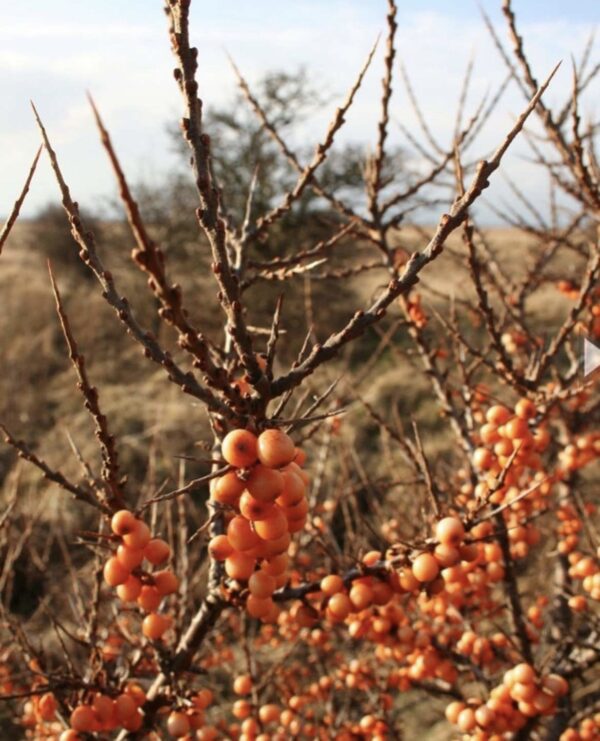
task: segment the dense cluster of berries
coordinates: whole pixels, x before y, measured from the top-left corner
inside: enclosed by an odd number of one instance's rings
[[[305,527],[308,510],[306,491],[308,477],[301,467],[304,461],[304,455],[284,431],[269,428],[257,436],[245,429],[236,429],[227,434],[222,443],[222,455],[232,469],[211,482],[211,499],[224,507],[227,523],[226,533],[213,537],[208,546],[213,558],[224,562],[225,572],[230,579],[247,584],[246,611],[253,617],[268,621],[276,619],[279,610],[271,598],[275,590],[286,584],[288,577],[288,551],[292,535]]]
[[[142,634],[151,640],[159,640],[171,625],[171,616],[157,612],[164,597],[177,592],[179,585],[177,577],[170,569],[153,570],[167,562],[171,555],[171,549],[167,542],[159,538],[153,538],[148,525],[125,508],[115,513],[111,518],[112,541],[119,544],[104,564],[103,573],[105,582],[116,590],[119,599],[125,603],[136,603],[146,615],[142,622]],[[145,694],[139,685],[130,683],[122,693],[116,695],[101,693],[88,697],[74,708],[70,717],[70,729],[62,735],[60,741],[75,741],[79,738],[78,733],[92,733],[110,731],[120,728],[130,731],[137,731],[143,723],[143,716],[139,709],[145,701]],[[113,635],[113,641],[106,641],[107,659],[111,658],[111,651],[119,651],[121,639]]]
[[[513,454],[516,454],[506,480],[508,486],[517,482],[524,468],[539,470],[541,466],[540,454],[545,451],[550,441],[550,435],[545,424],[536,425],[534,421],[537,415],[536,405],[530,400],[522,397],[515,405],[512,411],[504,405],[493,405],[486,411],[484,423],[479,430],[482,445],[473,452],[473,463],[480,471],[488,471],[494,476],[498,476]]]
[[[492,735],[500,735],[517,731],[525,725],[529,718],[553,715],[556,711],[557,700],[568,692],[568,683],[564,678],[556,674],[538,676],[531,664],[521,663],[506,672],[501,684],[492,689],[489,699],[485,702],[475,699],[466,702],[454,701],[446,709],[446,718],[463,733],[478,739],[488,739]]]
[[[121,693],[113,696],[103,693],[95,693],[84,702],[75,707],[70,716],[70,729],[64,732],[60,737],[60,741],[79,741],[79,734],[108,732],[121,728],[130,731],[137,731],[142,727],[143,717],[140,708],[147,698],[141,686],[130,682]]]
[[[187,734],[196,733],[195,738],[201,738],[206,740],[216,738],[211,732],[213,730],[205,721],[205,710],[210,706],[213,701],[213,694],[210,690],[205,688],[199,691],[192,696],[187,706],[172,711],[168,716],[166,722],[166,729],[170,737],[177,738],[191,737]]]
[[[395,589],[400,592],[415,592],[426,587],[429,594],[435,594],[444,590],[445,582],[442,572],[457,566],[463,562],[472,562],[478,557],[478,549],[476,544],[465,540],[466,535],[464,525],[458,517],[444,517],[435,526],[435,545],[417,552],[406,553],[403,549],[399,558],[391,557],[392,563],[396,564],[398,568],[393,578]]]
[[[128,510],[119,510],[111,519],[111,530],[121,541],[114,554],[106,562],[104,568],[104,578],[108,585],[116,588],[118,597],[125,603],[135,602],[147,614],[142,623],[142,630],[147,639],[158,640],[167,631],[171,624],[170,616],[156,612],[164,597],[176,592],[179,586],[178,579],[172,571],[166,569],[150,572],[141,568],[144,561],[152,567],[160,566],[168,560],[171,554],[170,545],[160,538],[153,538],[147,525]]]
[[[590,433],[575,436],[572,441],[561,450],[558,455],[559,465],[559,473],[564,477],[577,470],[597,460],[600,455],[600,433]]]
[[[588,556],[578,552],[569,553],[569,575],[572,579],[581,581],[584,591],[588,593],[591,598],[595,600],[600,600],[600,548],[598,548],[597,557]],[[575,595],[569,599],[569,606],[576,611],[582,611],[586,609],[587,605],[586,599],[581,595]]]
[[[563,732],[560,737],[560,741],[598,741],[600,738],[600,713],[597,713],[592,716],[584,719],[580,722],[577,728],[570,728]]]

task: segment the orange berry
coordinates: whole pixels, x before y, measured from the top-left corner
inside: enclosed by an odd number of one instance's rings
[[[421,582],[429,582],[436,578],[439,572],[439,565],[434,556],[429,553],[423,553],[417,556],[412,565],[412,571],[416,579]]]
[[[585,597],[581,595],[577,595],[569,598],[568,605],[573,611],[578,612],[584,612],[587,608],[587,601]]]
[[[117,594],[120,599],[125,602],[135,602],[140,595],[142,587],[142,583],[136,576],[130,575],[126,582],[117,586]]]
[[[247,551],[261,544],[258,535],[253,529],[249,521],[241,516],[235,516],[229,523],[227,530],[227,537],[232,547],[237,551]]]
[[[306,490],[304,483],[299,475],[292,470],[286,469],[282,472],[283,480],[283,489],[277,500],[277,504],[283,507],[290,507],[295,505],[304,499]]]
[[[298,466],[303,466],[306,461],[306,454],[302,449],[298,448],[296,448],[296,452],[295,456],[294,461]]]
[[[99,724],[95,713],[91,707],[87,705],[79,705],[72,711],[70,718],[70,725],[72,729],[78,732],[94,732],[97,728]]]
[[[518,417],[522,419],[527,420],[531,419],[536,416],[537,410],[535,404],[530,400],[526,398],[522,398],[516,403],[515,408],[515,413]]]
[[[46,693],[40,697],[37,706],[37,708],[41,718],[46,721],[50,721],[54,720],[57,708],[57,701],[52,693]]]
[[[529,434],[529,428],[526,420],[519,417],[514,417],[506,423],[505,429],[506,435],[509,439],[516,440],[524,438]]]
[[[259,464],[253,468],[246,483],[246,488],[255,499],[268,502],[272,502],[281,495],[284,485],[284,478],[281,472]]]
[[[490,726],[494,723],[495,718],[495,714],[490,708],[484,705],[475,710],[475,719],[478,725],[482,728],[486,728]]]
[[[534,708],[540,713],[544,713],[554,708],[555,704],[555,697],[552,695],[541,691],[537,691],[532,701]]]
[[[412,592],[420,587],[420,583],[413,572],[410,568],[405,568],[407,569],[402,569],[399,573],[399,583],[402,589],[408,592]]]
[[[332,574],[323,578],[320,583],[320,590],[327,596],[331,596],[343,590],[344,586],[343,580],[339,575]]]
[[[456,517],[446,517],[438,522],[435,529],[436,537],[440,543],[453,546],[456,546],[460,544],[464,538],[465,532],[462,522]]]
[[[131,571],[139,566],[142,562],[144,557],[144,553],[142,549],[133,549],[121,543],[117,548],[116,557],[128,571]]]
[[[287,465],[293,461],[296,455],[296,449],[292,440],[286,433],[281,430],[275,429],[268,429],[261,433],[258,438],[257,451],[258,449],[258,457],[261,463],[271,468],[278,468]]]
[[[255,521],[265,519],[269,516],[273,509],[273,503],[256,499],[247,491],[246,491],[240,496],[239,507],[241,515],[248,520]]]
[[[460,551],[456,548],[450,545],[441,543],[434,549],[434,556],[442,568],[447,568],[456,565],[461,560]]]
[[[138,605],[146,612],[153,612],[158,608],[162,600],[162,595],[158,589],[153,585],[144,584],[141,589],[140,594],[137,600]]]
[[[366,609],[373,601],[373,591],[368,585],[359,583],[354,583],[349,592],[349,598],[354,608],[359,611]]]
[[[263,542],[262,548],[265,559],[275,555],[286,553],[291,542],[291,537],[290,532],[287,532],[279,538]]]
[[[129,719],[123,722],[123,728],[128,731],[133,732],[137,732],[141,727],[143,723],[144,717],[137,708],[135,712]]]
[[[114,514],[111,520],[111,529],[116,534],[122,536],[134,530],[137,523],[137,519],[133,513],[127,510],[120,510]]]
[[[246,610],[251,617],[258,618],[266,618],[270,613],[273,603],[272,598],[261,599],[251,594],[247,597],[246,604]]]
[[[460,712],[457,719],[457,725],[460,731],[464,733],[469,732],[474,729],[476,725],[476,721],[474,711],[470,708],[466,708]]]
[[[282,510],[277,505],[273,505],[273,510],[270,512],[268,517],[255,522],[254,527],[257,535],[264,540],[276,540],[284,535],[288,530],[288,522],[286,517]]]
[[[536,678],[535,671],[531,665],[526,663],[521,663],[514,667],[512,671],[512,682],[524,684],[533,683]]]
[[[362,558],[362,563],[368,566],[375,566],[382,558],[382,553],[376,550],[372,550],[367,552]]]
[[[263,571],[257,571],[251,575],[248,581],[248,587],[252,595],[258,598],[263,599],[270,598],[275,590],[276,585],[275,578]]]
[[[252,432],[242,429],[237,429],[228,433],[225,437],[222,443],[222,453],[224,458],[229,464],[238,468],[247,468],[253,465],[257,459],[257,438]]]
[[[214,483],[211,488],[211,494],[213,499],[223,504],[232,505],[236,505],[245,488],[245,482],[240,479],[234,471],[229,471],[222,476],[214,480]]]
[[[464,710],[466,706],[464,702],[454,701],[449,704],[446,708],[445,712],[445,716],[449,723],[455,725],[457,722],[459,714]]]
[[[171,624],[171,620],[169,616],[164,615],[157,613],[151,613],[145,617],[142,623],[142,633],[148,638],[152,640],[157,640],[168,630]]]
[[[339,620],[342,620],[346,618],[352,609],[352,604],[349,597],[344,592],[340,592],[333,595],[329,600],[327,604],[328,609],[335,618]]]
[[[534,683],[523,683],[516,680],[511,689],[511,697],[518,702],[529,702],[536,696],[537,689]]]
[[[162,570],[164,571],[157,572],[152,575],[155,583],[155,586],[162,597],[177,592],[179,585],[179,581],[176,575],[171,570]]]
[[[143,553],[146,560],[153,565],[159,565],[168,559],[171,553],[171,548],[167,542],[160,538],[155,538],[150,540],[144,549]]]
[[[506,457],[510,456],[514,452],[514,448],[513,444],[511,440],[505,438],[496,443],[494,447],[494,453],[498,456],[502,456]]]
[[[212,703],[213,699],[213,694],[211,690],[204,688],[199,691],[196,695],[194,699],[194,703],[196,707],[201,709],[205,709]]]
[[[247,580],[252,574],[254,570],[256,562],[255,558],[248,556],[241,552],[235,551],[230,556],[225,559],[225,571],[230,578],[240,581]]]
[[[297,521],[303,519],[307,515],[309,507],[308,506],[308,501],[304,498],[293,506],[289,507],[284,507],[283,511],[288,521]]]
[[[478,447],[473,453],[473,463],[478,469],[483,470],[487,470],[492,466],[494,462],[494,458],[492,453],[487,448],[483,447]]]
[[[122,693],[114,700],[114,712],[116,717],[121,724],[125,723],[135,715],[137,710],[137,705],[133,697],[127,693]]]
[[[110,557],[104,566],[103,572],[104,578],[107,584],[112,587],[115,587],[126,582],[130,575],[130,571],[115,557]]]
[[[269,705],[264,705],[259,708],[259,718],[262,723],[274,723],[279,721],[280,713],[281,713],[280,709],[277,705],[273,704],[267,704]]]
[[[128,682],[125,688],[125,693],[131,696],[136,704],[137,707],[141,707],[146,701],[146,694],[142,687],[134,682]]]
[[[284,553],[271,557],[262,563],[261,568],[260,569],[271,575],[276,577],[286,572],[288,564],[288,555]]]
[[[559,696],[565,695],[568,691],[569,686],[567,680],[563,677],[557,674],[550,674],[542,679],[542,685],[550,692],[554,695]]]
[[[252,707],[249,701],[245,700],[238,700],[233,703],[232,712],[235,717],[240,720],[248,718],[252,711]]]
[[[208,546],[208,550],[211,556],[216,560],[222,561],[232,554],[234,550],[226,535],[222,534],[213,537],[209,542]]]
[[[167,722],[167,730],[170,735],[175,738],[179,738],[184,736],[190,732],[190,723],[186,713],[175,711],[170,713]]]
[[[480,431],[481,441],[486,445],[490,445],[496,443],[499,439],[498,428],[492,424],[488,423],[481,426]]]
[[[252,686],[252,678],[248,675],[239,675],[234,681],[233,686],[233,690],[235,694],[243,696],[247,695],[251,692]]]
[[[487,410],[486,417],[487,422],[497,426],[505,424],[510,418],[512,416],[510,410],[501,405],[494,405]]]
[[[125,545],[132,549],[144,549],[151,539],[151,534],[147,524],[140,520],[137,520],[134,528],[128,533],[122,536]]]

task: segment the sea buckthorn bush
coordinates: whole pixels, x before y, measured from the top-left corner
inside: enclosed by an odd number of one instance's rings
[[[584,375],[581,344],[600,341],[599,173],[594,145],[598,124],[581,118],[597,72],[590,45],[574,65],[573,88],[565,92],[563,76],[537,79],[509,0],[502,5],[510,47],[486,18],[488,29],[511,74],[494,95],[466,116],[470,72],[466,74],[454,137],[446,146],[434,139],[405,71],[400,74],[417,117],[415,129],[401,128],[422,163],[390,145],[393,89],[398,72],[396,2],[388,0],[383,59],[372,50],[307,165],[237,69],[240,91],[291,174],[291,186],[256,208],[252,195],[263,174],[256,168],[243,222],[236,222],[212,165],[213,141],[204,121],[200,79],[212,63],[191,43],[190,0],[166,0],[166,13],[183,109],[181,129],[197,194],[198,250],[210,257],[210,275],[180,285],[131,188],[95,102],[91,109],[115,177],[133,242],[132,261],[144,274],[153,304],[150,330],[107,263],[68,186],[41,111],[33,110],[82,266],[149,366],[162,375],[139,389],[146,405],[179,396],[186,412],[175,429],[158,416],[151,429],[119,434],[123,405],[107,404],[85,359],[104,352],[74,330],[69,286],[56,266],[49,265],[51,291],[83,408],[90,417],[95,437],[94,459],[70,437],[74,461],[45,456],[44,442],[22,440],[13,425],[1,423],[7,447],[0,519],[0,725],[2,737],[78,741],[90,739],[180,739],[259,741],[436,738],[482,741],[600,738],[597,684],[600,657],[599,412],[597,374]],[[515,186],[515,201],[528,216],[506,214],[511,230],[503,243],[479,224],[476,206],[516,137],[525,138],[552,185],[548,222]],[[375,146],[362,162],[363,199],[356,203],[322,175],[338,133],[370,66],[384,65]],[[478,132],[496,112],[507,84],[524,93],[523,109],[493,153],[476,149]],[[318,317],[326,313],[342,294],[364,299],[333,332],[324,333]],[[433,229],[405,224],[408,213],[443,201],[443,210]],[[0,237],[0,251],[8,239],[36,169],[39,151]],[[301,289],[306,316],[286,313],[286,296]],[[144,452],[143,476],[133,467],[132,440]],[[544,93],[550,84],[567,101],[552,107]],[[32,485],[22,461],[42,475]]]

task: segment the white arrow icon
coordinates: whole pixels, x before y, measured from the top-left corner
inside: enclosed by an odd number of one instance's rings
[[[600,348],[586,338],[584,340],[584,378],[600,367]]]

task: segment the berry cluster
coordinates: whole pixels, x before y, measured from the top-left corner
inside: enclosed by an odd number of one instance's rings
[[[598,741],[600,738],[600,713],[595,713],[593,716],[583,719],[579,724],[577,728],[570,728],[563,732],[560,737],[560,741]]]
[[[404,552],[400,558],[400,565],[394,579],[393,584],[397,592],[415,592],[426,586],[429,593],[433,594],[443,591],[445,587],[445,581],[441,574],[442,571],[456,566],[463,562],[472,562],[478,557],[478,549],[476,544],[471,542],[465,542],[466,535],[464,525],[458,517],[451,516],[444,518],[437,523],[435,529],[435,538],[436,544],[428,548],[409,555]]]
[[[515,457],[505,482],[510,486],[517,482],[524,468],[539,470],[541,466],[539,454],[545,451],[550,441],[550,436],[547,428],[544,424],[537,425],[533,423],[538,413],[535,405],[530,399],[522,398],[515,405],[513,410],[499,404],[490,407],[485,414],[485,422],[479,430],[482,445],[473,452],[473,464],[482,471],[488,471],[494,476],[498,476],[514,453]]]
[[[305,457],[285,432],[275,429],[267,429],[258,436],[246,429],[236,429],[227,434],[222,443],[222,455],[232,470],[213,480],[211,486],[211,499],[224,507],[228,519],[226,533],[212,538],[209,544],[209,551],[213,558],[224,562],[225,572],[230,579],[247,583],[248,591],[245,606],[249,615],[267,621],[276,619],[279,611],[272,599],[274,591],[288,582],[288,551],[292,534],[302,530],[306,522],[308,507],[306,492],[308,477],[301,467]]]
[[[170,616],[156,612],[164,597],[177,591],[179,586],[178,579],[171,570],[163,570],[150,572],[141,568],[145,560],[151,567],[163,565],[171,555],[170,545],[160,538],[153,538],[147,525],[128,510],[120,510],[112,517],[111,528],[114,534],[120,538],[116,553],[107,560],[104,567],[104,578],[109,586],[116,587],[119,598],[124,602],[136,602],[143,611],[148,613],[142,622],[142,630],[147,639],[158,640],[167,631],[171,624]]]
[[[466,703],[458,701],[450,703],[446,710],[446,718],[462,732],[466,734],[484,733],[498,735],[517,731],[524,726],[529,718],[553,715],[556,711],[556,701],[568,692],[568,683],[564,678],[556,674],[538,676],[531,664],[521,663],[506,672],[501,684],[492,689],[489,699],[485,702],[475,699],[470,700]]]
[[[583,588],[590,596],[593,600],[600,600],[600,548],[598,548],[597,557],[587,556],[577,552],[571,553],[569,557],[570,566],[569,571],[569,576],[576,580],[580,580]],[[575,612],[584,611],[587,607],[587,599],[581,595],[575,595],[569,599],[569,605]]]
[[[60,737],[60,741],[78,741],[81,733],[98,733],[112,731],[121,728],[132,732],[140,729],[143,722],[143,716],[139,709],[144,704],[146,697],[144,692],[140,686],[134,683],[129,683],[123,692],[113,697],[103,693],[96,693],[85,702],[76,706],[70,715],[70,729],[64,732]]]
[[[560,465],[559,472],[566,477],[571,473],[597,460],[600,455],[600,433],[592,432],[581,435],[575,436],[572,441],[561,450],[558,456]]]

